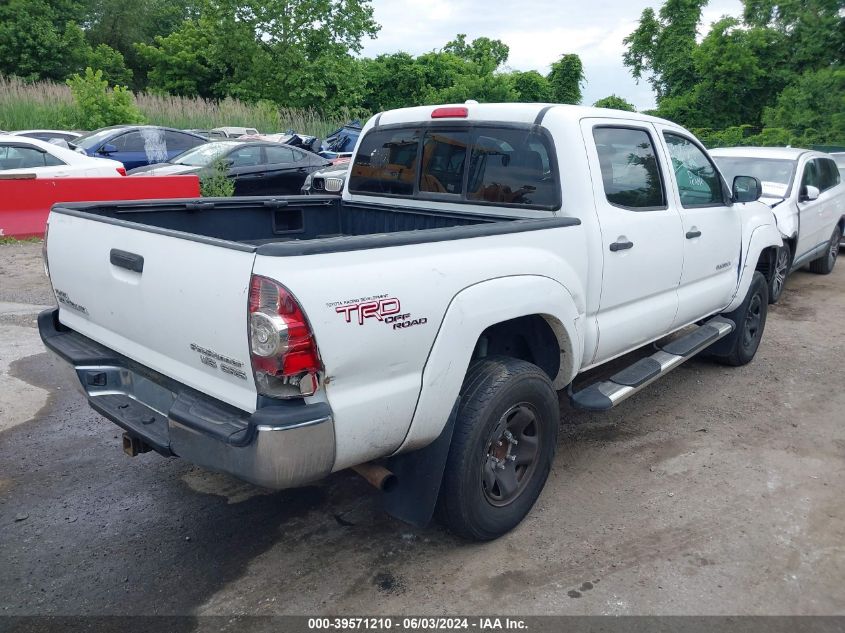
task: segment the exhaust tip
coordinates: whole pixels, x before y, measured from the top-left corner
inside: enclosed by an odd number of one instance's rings
[[[352,470],[362,477],[375,488],[384,492],[388,492],[396,487],[398,480],[394,473],[379,465],[371,463],[365,463],[352,467]]]

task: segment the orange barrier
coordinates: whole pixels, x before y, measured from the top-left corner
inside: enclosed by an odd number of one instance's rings
[[[18,238],[42,237],[45,230],[47,217],[52,206],[60,202],[129,200],[176,198],[191,198],[200,196],[199,179],[195,174],[174,176],[113,177],[62,178],[44,179],[28,177],[12,178],[0,178],[0,236],[10,236]]]

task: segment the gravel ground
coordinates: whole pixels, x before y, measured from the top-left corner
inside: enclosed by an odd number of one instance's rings
[[[551,477],[535,509],[518,529],[493,543],[464,543],[437,526],[415,530],[380,513],[378,495],[354,475],[341,472],[312,487],[273,493],[151,453],[131,459],[121,453],[118,428],[91,411],[40,344],[34,322],[37,307],[54,302],[40,262],[40,244],[0,245],[0,608],[3,614],[445,614],[465,613],[556,614],[845,614],[845,393],[842,370],[845,334],[845,261],[828,277],[799,272],[791,276],[783,301],[771,310],[765,336],[755,362],[743,368],[728,368],[695,359],[608,414],[574,413],[561,398],[562,431]]]

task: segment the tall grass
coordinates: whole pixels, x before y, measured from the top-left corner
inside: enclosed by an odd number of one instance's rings
[[[289,129],[322,137],[350,119],[349,113],[344,111],[334,116],[326,116],[313,109],[279,108],[269,103],[251,104],[229,98],[220,101],[143,93],[135,94],[136,103],[149,124],[183,128],[208,129],[223,126],[237,126],[254,127],[264,133],[282,132]],[[63,129],[73,120],[74,102],[70,90],[66,85],[48,81],[24,82],[14,77],[8,78],[0,76],[0,129],[9,131],[24,129]]]
[[[66,85],[50,82],[26,83],[16,78],[5,78],[0,75],[0,129],[8,131],[37,128],[55,129],[64,127],[67,121],[71,120],[74,104],[70,89]]]

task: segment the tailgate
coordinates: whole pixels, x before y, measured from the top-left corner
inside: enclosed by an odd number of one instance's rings
[[[53,212],[49,219],[48,257],[51,280],[58,301],[60,323],[138,362],[191,387],[251,413],[256,409],[256,392],[250,362],[247,315],[249,283],[255,252],[237,249],[233,243],[184,239],[138,228]]]

